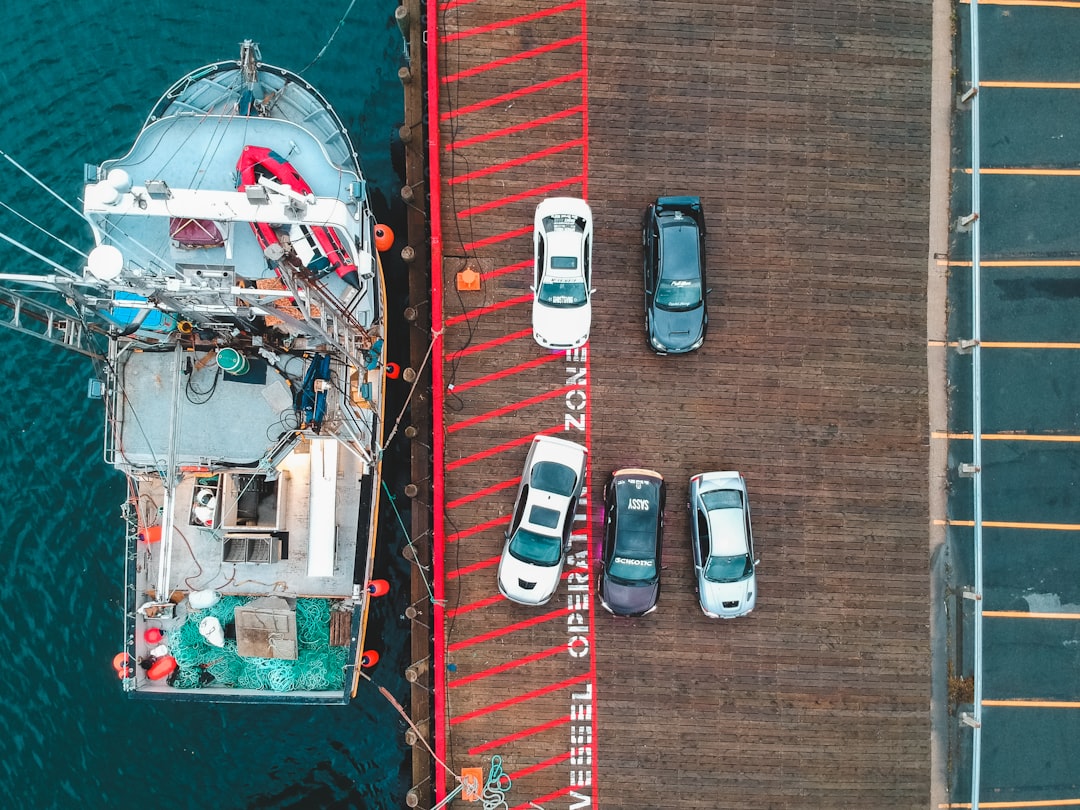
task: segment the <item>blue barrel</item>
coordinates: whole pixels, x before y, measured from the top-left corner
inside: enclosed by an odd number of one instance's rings
[[[224,348],[219,351],[217,355],[217,362],[219,366],[224,372],[237,376],[242,376],[248,373],[250,366],[248,360],[236,350],[232,348]]]

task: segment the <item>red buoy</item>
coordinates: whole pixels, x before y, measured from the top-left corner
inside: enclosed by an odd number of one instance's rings
[[[392,230],[384,224],[377,224],[374,230],[376,247],[379,252],[386,252],[392,248],[394,241],[394,235]]]
[[[367,650],[362,654],[360,663],[362,667],[366,668],[374,666],[378,661],[380,656],[378,652],[374,650]]]
[[[171,674],[178,666],[176,659],[169,654],[158,659],[152,664],[147,673],[147,677],[152,680],[161,680]]]
[[[113,667],[119,674],[128,664],[129,657],[127,652],[120,652],[113,657]]]
[[[390,586],[389,581],[382,579],[370,580],[367,586],[367,592],[372,596],[378,597],[386,594],[389,592]]]
[[[135,672],[133,666],[126,664],[117,670],[118,677],[122,680],[128,678],[134,677]]]
[[[160,525],[146,527],[139,531],[139,540],[148,543],[156,543],[160,541],[162,528]]]
[[[401,370],[398,364],[391,362],[387,362],[385,366],[385,374],[388,379],[396,379],[400,376]]]
[[[158,645],[164,637],[164,633],[160,629],[151,627],[144,632],[144,639],[149,645]]]

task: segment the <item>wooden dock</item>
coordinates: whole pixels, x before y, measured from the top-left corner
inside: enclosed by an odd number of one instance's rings
[[[437,757],[455,773],[502,758],[510,808],[925,808],[930,794],[930,689],[926,315],[931,4],[792,3],[452,0],[427,6],[428,134],[432,241],[433,423],[434,658],[431,672]],[[590,486],[582,500],[565,584],[544,609],[517,607],[499,596],[494,575],[527,443],[538,431],[569,436],[590,447]],[[708,221],[709,336],[700,352],[680,358],[653,357],[644,340],[640,224],[645,204],[662,194],[700,194]],[[594,604],[591,568],[602,528],[600,485],[611,468],[632,464],[657,468],[670,482],[660,611],[637,620],[616,620]],[[586,350],[550,355],[532,342],[530,326],[531,220],[537,201],[558,194],[588,198],[596,219],[594,331]],[[749,482],[760,562],[758,610],[732,622],[707,620],[696,606],[685,503],[691,473],[738,468]],[[419,792],[431,805],[457,786],[453,776],[436,763],[434,797],[414,770]],[[480,273],[479,291],[457,289],[463,269]]]

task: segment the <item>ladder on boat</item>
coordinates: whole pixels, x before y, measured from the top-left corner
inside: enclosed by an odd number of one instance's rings
[[[99,360],[105,358],[91,342],[89,328],[74,313],[62,310],[0,285],[0,326],[41,339]]]

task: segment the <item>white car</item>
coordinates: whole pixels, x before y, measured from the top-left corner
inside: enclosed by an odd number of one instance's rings
[[[749,613],[755,608],[757,591],[755,567],[759,562],[754,556],[750,511],[745,480],[738,471],[700,473],[690,478],[689,505],[694,563],[700,604],[705,615],[711,618],[735,618]]]
[[[533,438],[527,457],[498,569],[498,586],[501,593],[512,601],[527,605],[543,605],[551,599],[560,583],[578,500],[585,480],[587,450],[579,444],[553,436],[539,435]]]
[[[546,199],[537,206],[534,218],[534,274],[531,289],[534,295],[532,317],[534,338],[541,347],[560,350],[578,348],[588,341],[591,324],[591,256],[593,236],[592,211],[584,200],[564,197]]]

